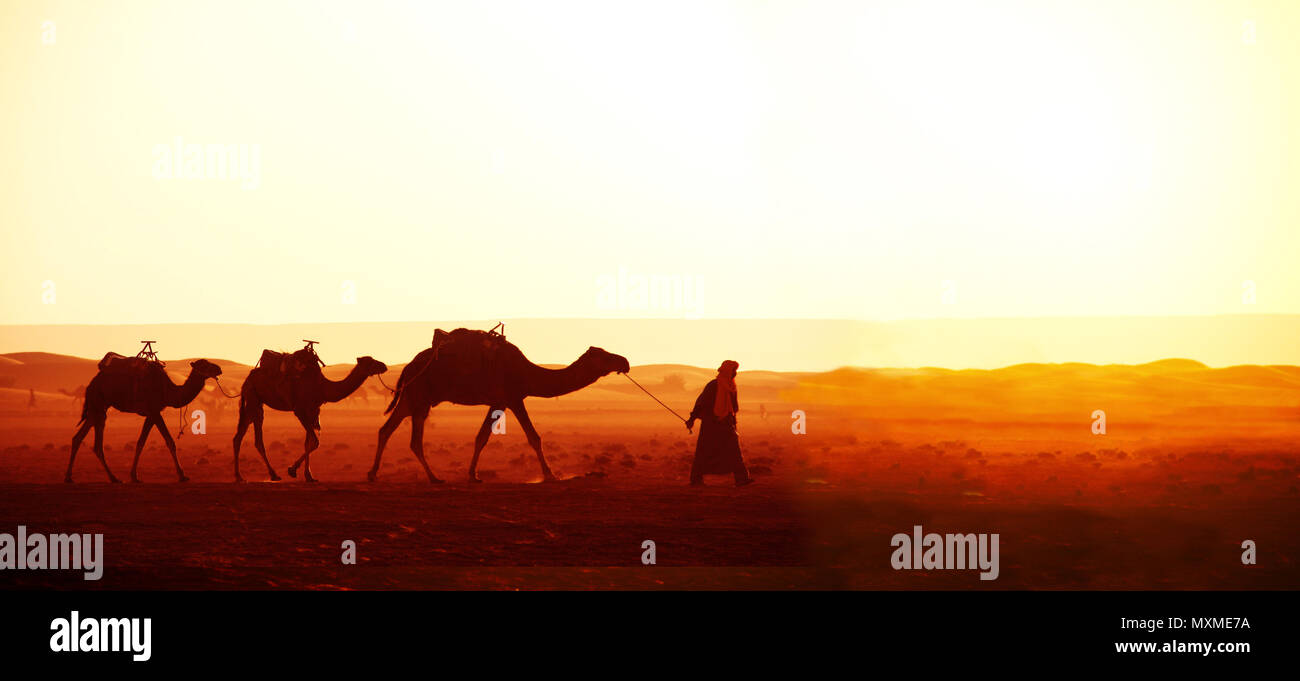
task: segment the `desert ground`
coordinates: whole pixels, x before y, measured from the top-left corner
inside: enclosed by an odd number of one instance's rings
[[[265,428],[269,457],[284,481],[272,484],[248,434],[240,457],[245,484],[233,484],[235,401],[221,397],[213,383],[192,406],[206,415],[206,434],[184,429],[177,442],[189,482],[178,485],[170,458],[155,432],[140,461],[143,484],[109,484],[87,441],[77,458],[74,485],[61,482],[79,410],[75,395],[94,376],[94,360],[40,353],[0,355],[0,532],[102,532],[105,536],[105,578],[89,583],[73,572],[0,571],[0,588],[127,589],[424,589],[436,588],[821,589],[1293,589],[1300,585],[1300,443],[1300,367],[1250,366],[1212,369],[1186,359],[1136,365],[1041,364],[982,371],[931,369],[844,369],[823,373],[740,372],[741,446],[757,484],[738,489],[721,476],[702,489],[686,486],[694,440],[673,417],[617,374],[561,399],[529,399],[529,409],[560,482],[542,483],[536,458],[512,418],[483,452],[480,485],[466,480],[473,437],[486,408],[442,405],[433,410],[425,437],[429,463],[446,484],[430,486],[409,449],[405,424],[387,447],[378,483],[365,482],[388,393],[372,377],[359,397],[324,408],[313,485],[288,478],[284,470],[301,451],[303,431],[291,415],[268,411]],[[928,532],[999,533],[1002,570],[997,581],[980,581],[976,571],[893,570],[889,538],[918,524]],[[631,375],[684,415],[713,371],[683,365],[634,366]],[[110,411],[106,439],[107,463],[125,479],[143,418]],[[220,360],[223,388],[235,393],[250,367]],[[344,540],[357,542],[357,565],[340,563]],[[174,435],[191,416],[169,409],[164,415]],[[1242,541],[1257,543],[1258,564],[1242,565]],[[656,565],[642,565],[643,541],[656,542]],[[806,416],[806,434],[791,432],[796,409]],[[1105,411],[1106,434],[1093,433],[1096,410]],[[167,365],[181,381],[189,362],[175,359]],[[384,378],[393,385],[402,365],[391,365]],[[330,366],[326,372],[338,379],[349,366]]]

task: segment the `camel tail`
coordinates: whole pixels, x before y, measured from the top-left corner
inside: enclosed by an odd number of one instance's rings
[[[436,358],[436,353],[430,356],[434,352],[431,348],[420,353],[409,363],[403,369],[398,379],[394,392],[393,399],[383,413],[388,414],[392,412],[399,402],[404,389],[428,370]]]
[[[393,390],[394,394],[390,403],[385,410],[383,414],[389,414],[394,410],[400,400],[403,390],[419,373],[412,373],[412,365],[408,364],[403,370],[399,376],[395,389]]]
[[[80,418],[76,426],[77,430],[84,424],[88,422],[92,412],[91,408],[92,394],[88,389],[82,400],[82,406]]]
[[[399,380],[399,384],[394,393],[393,399],[383,413],[386,415],[392,412],[396,406],[401,396],[402,387]]]

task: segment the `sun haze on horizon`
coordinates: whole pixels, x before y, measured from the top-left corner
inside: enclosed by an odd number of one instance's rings
[[[384,3],[284,2],[8,3],[0,13],[0,84],[10,105],[0,110],[0,216],[4,223],[0,324],[276,323],[511,318],[880,319],[1300,313],[1300,280],[1293,276],[1300,202],[1294,113],[1300,93],[1300,5],[1280,1],[1221,5],[1154,0],[1147,2],[965,2],[669,3],[653,7],[595,2]],[[231,154],[224,180],[210,163],[218,151]]]

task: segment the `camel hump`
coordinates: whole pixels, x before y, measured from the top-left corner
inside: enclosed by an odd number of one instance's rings
[[[154,363],[144,357],[129,357],[113,352],[109,352],[98,362],[98,367],[101,372],[142,372]]]
[[[499,340],[504,340],[504,336],[479,330],[460,327],[449,332],[436,327],[432,340],[431,347],[436,351],[447,345],[453,345],[460,346],[476,344],[480,344],[486,347],[494,344]]]
[[[100,370],[105,370],[120,364],[129,358],[114,352],[107,352],[97,365]]]
[[[449,341],[461,343],[476,343],[484,347],[499,347],[505,345],[511,345],[502,334],[462,327],[454,330],[446,335]]]
[[[518,349],[498,334],[473,329],[459,328],[447,333],[441,344],[432,349],[441,376],[455,384],[473,386],[476,393],[493,404],[501,402],[504,398],[503,389],[506,379],[506,371],[516,358],[522,356]]]
[[[311,380],[318,377],[323,378],[315,353],[305,348],[294,352],[288,353],[264,349],[257,364],[266,382],[263,389],[290,404],[295,404],[300,397],[312,395],[319,386],[319,382]]]
[[[278,352],[268,349],[264,349],[261,354],[257,363],[256,367],[265,369],[267,372],[275,374],[280,372],[282,365],[289,356],[287,353]]]
[[[315,354],[305,349],[302,349],[292,353],[287,353],[264,349],[256,366],[263,368],[269,373],[276,375],[282,374],[297,375],[314,368],[319,369]]]
[[[437,358],[450,357],[462,362],[469,360],[489,361],[494,359],[506,348],[515,348],[502,335],[480,330],[464,328],[458,328],[450,332],[444,332],[440,329],[435,332],[433,348]]]

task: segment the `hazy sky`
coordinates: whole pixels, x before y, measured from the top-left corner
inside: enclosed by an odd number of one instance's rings
[[[128,1],[6,2],[0,7],[0,123],[1,323],[270,322],[663,316],[866,319],[1300,312],[1300,140],[1300,3],[1125,0],[1121,2],[521,2],[393,3]],[[248,173],[221,179],[214,145],[233,145]]]

